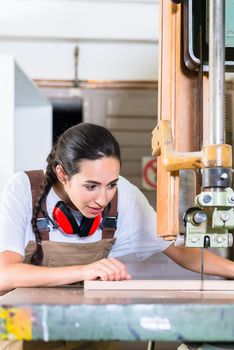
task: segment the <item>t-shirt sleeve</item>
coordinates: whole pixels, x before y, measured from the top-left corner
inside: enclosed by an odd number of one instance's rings
[[[119,213],[121,217],[118,221],[118,228],[116,246],[113,247],[113,252],[112,256],[118,254],[118,248],[122,249],[122,253],[125,249],[125,254],[131,253],[135,253],[137,258],[141,260],[145,259],[155,253],[162,252],[172,244],[172,242],[165,241],[156,235],[156,219],[157,221],[156,213],[144,195],[140,190],[125,179],[125,181],[121,189],[119,196]]]
[[[0,252],[8,250],[11,251],[16,252],[24,256],[25,243],[27,239],[26,234],[27,228],[30,223],[31,219],[32,211],[31,195],[29,179],[25,173],[21,172],[22,173],[17,173],[10,178],[1,194],[0,199]]]

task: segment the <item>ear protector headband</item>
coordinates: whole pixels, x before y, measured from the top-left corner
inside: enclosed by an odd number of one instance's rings
[[[90,236],[97,230],[101,222],[102,216],[100,213],[97,217],[93,218],[82,217],[80,225],[78,225],[74,216],[71,210],[63,201],[58,201],[53,210],[53,221],[49,216],[46,211],[41,208],[43,213],[47,219],[51,222],[54,228],[58,228],[66,234],[69,235],[77,234],[80,237],[85,237]]]
[[[65,233],[70,235],[74,234],[78,234],[79,237],[86,237],[91,235],[96,231],[99,226],[101,221],[102,216],[100,213],[97,217],[93,218],[82,217],[80,225],[78,225],[74,216],[71,210],[63,201],[59,201],[55,206],[53,212],[53,217],[56,223],[61,230]]]

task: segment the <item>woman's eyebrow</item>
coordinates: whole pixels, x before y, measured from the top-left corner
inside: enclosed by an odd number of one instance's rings
[[[87,184],[93,184],[100,185],[101,183],[96,181],[90,180],[85,180],[87,181],[83,181]],[[117,178],[113,180],[107,185],[111,185],[110,184],[118,182],[119,178]]]
[[[84,181],[84,183],[91,184],[97,184],[97,185],[101,183],[99,182],[98,182],[91,180],[88,180]]]
[[[117,179],[111,181],[108,185],[110,185],[110,184],[118,182],[119,178],[115,178]]]

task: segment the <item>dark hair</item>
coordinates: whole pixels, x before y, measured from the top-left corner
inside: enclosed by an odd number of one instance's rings
[[[121,162],[120,149],[119,145],[117,141],[108,129],[98,125],[87,123],[80,123],[66,130],[59,138],[57,142],[53,147],[47,158],[47,166],[44,181],[42,185],[41,193],[33,209],[32,221],[32,227],[36,237],[37,249],[31,259],[31,263],[35,265],[41,265],[43,258],[43,252],[41,246],[41,238],[40,233],[37,227],[37,218],[38,214],[41,209],[42,202],[49,192],[51,188],[57,181],[56,171],[55,170],[57,165],[61,165],[64,171],[69,178],[80,171],[80,164],[82,160],[95,160],[107,157],[114,157]]]

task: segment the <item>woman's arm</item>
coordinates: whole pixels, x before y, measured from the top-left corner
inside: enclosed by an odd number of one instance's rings
[[[64,285],[86,280],[94,280],[98,278],[105,281],[110,280],[110,281],[117,280],[131,279],[131,276],[127,272],[125,265],[116,259],[112,258],[104,259],[91,264],[78,266],[54,267],[44,267],[25,264],[22,261],[22,256],[17,253],[9,251],[0,253],[0,291],[7,291],[19,287],[48,287]]]
[[[183,267],[196,272],[201,272],[201,250],[197,248],[188,248],[181,246],[175,247],[173,243],[172,245],[167,248],[164,252],[167,256],[177,263]],[[232,279],[234,279],[234,262],[214,254],[204,249],[204,273],[211,275],[220,276]]]

